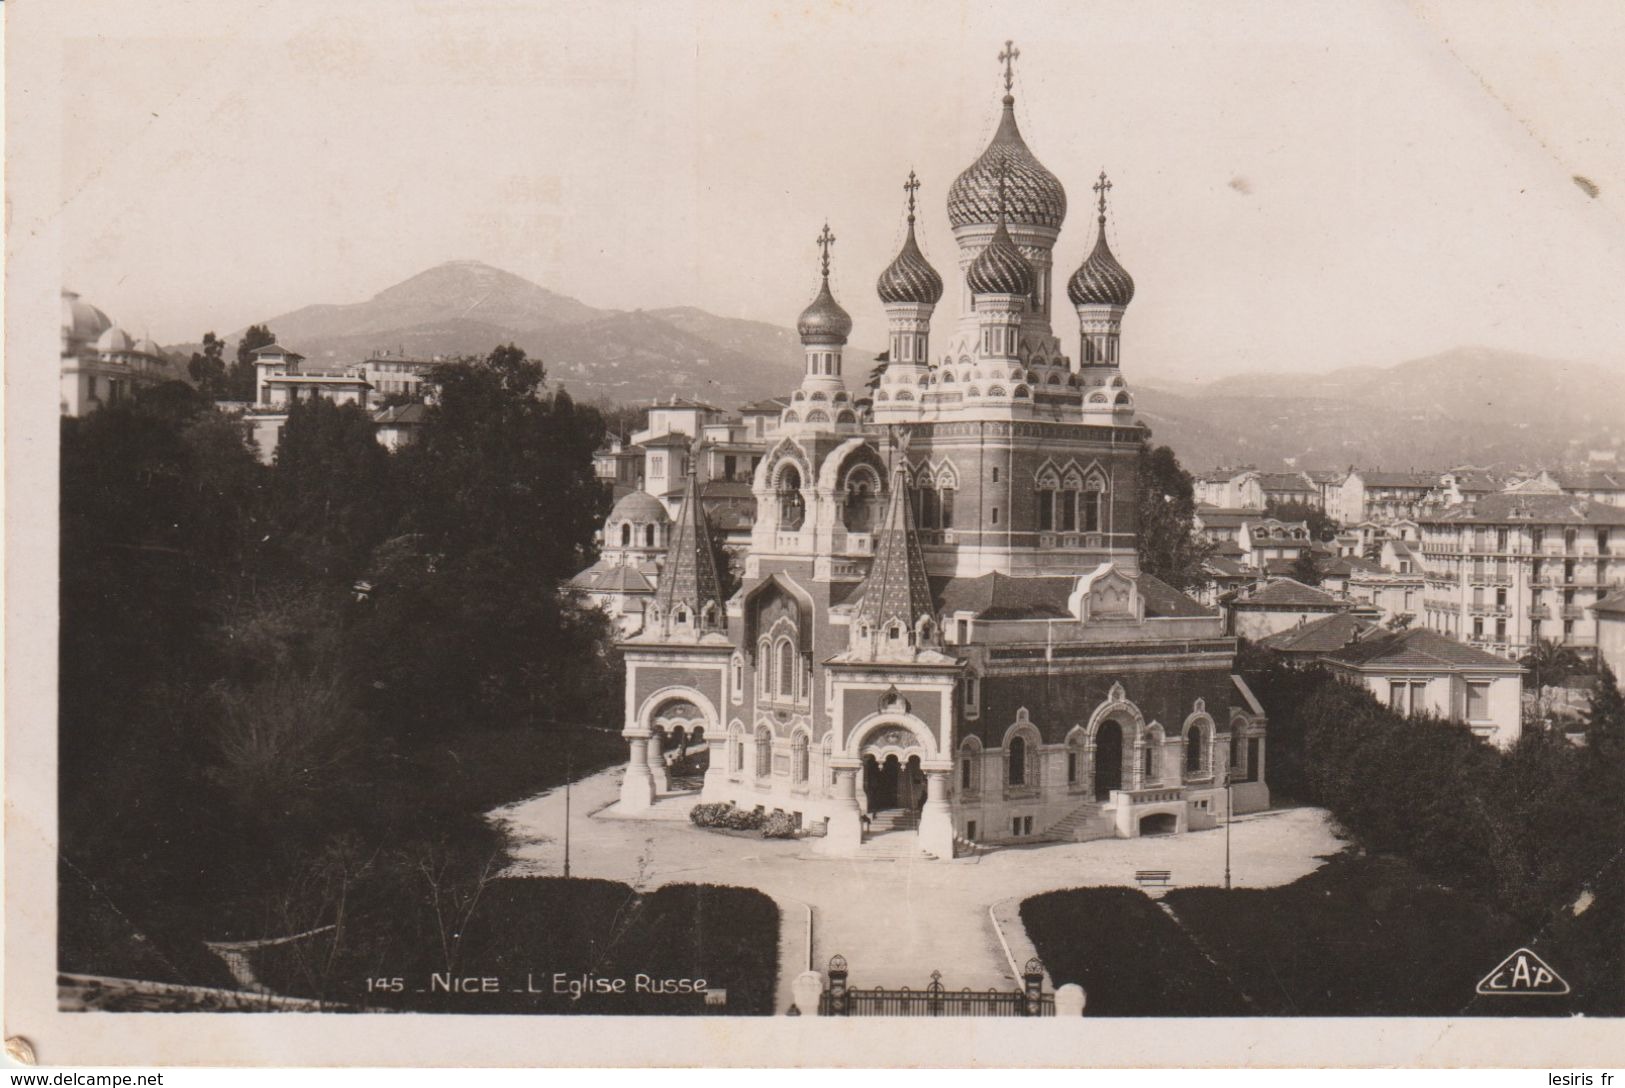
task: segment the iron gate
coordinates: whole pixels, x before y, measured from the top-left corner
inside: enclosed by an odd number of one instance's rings
[[[820,997],[819,1012],[821,1016],[880,1016],[903,1017],[976,1016],[1055,1016],[1054,994],[1043,992],[1043,965],[1035,958],[1028,961],[1023,972],[1023,988],[1015,991],[962,989],[950,990],[943,985],[941,971],[933,971],[925,989],[875,987],[871,989],[853,988],[848,986],[848,965],[844,956],[836,955],[829,961],[827,984]]]

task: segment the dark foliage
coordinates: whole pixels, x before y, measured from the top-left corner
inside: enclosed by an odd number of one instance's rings
[[[1590,731],[1599,741],[1578,748],[1557,731],[1529,729],[1509,751],[1489,747],[1462,725],[1396,714],[1361,688],[1342,683],[1320,668],[1303,670],[1273,664],[1247,673],[1248,682],[1263,703],[1270,720],[1270,780],[1278,795],[1325,806],[1369,850],[1403,856],[1446,885],[1487,891],[1502,910],[1529,924],[1545,922],[1589,888],[1594,892],[1605,867],[1625,849],[1625,804],[1617,784],[1625,779],[1625,745],[1613,739],[1625,734],[1625,704],[1609,684],[1595,695]]]
[[[1322,542],[1333,540],[1338,532],[1338,524],[1322,508],[1308,503],[1268,501],[1265,508],[1265,515],[1284,522],[1306,522],[1312,540]]]
[[[1196,588],[1203,582],[1202,564],[1212,551],[1211,545],[1201,540],[1194,532],[1195,503],[1192,476],[1181,467],[1175,453],[1168,446],[1148,447],[1141,450],[1138,468],[1137,544],[1140,568],[1181,591]]]
[[[1236,1016],[1249,1010],[1226,978],[1215,969],[1172,921],[1142,892],[1127,888],[1083,888],[1047,893],[1022,902],[1021,920],[1056,986],[1074,983],[1083,987],[1086,997],[1085,1016]]]
[[[541,366],[501,348],[489,360],[448,368],[419,453],[392,456],[376,443],[364,412],[320,402],[293,406],[274,467],[258,463],[237,423],[215,412],[205,391],[174,382],[62,426],[61,957],[64,968],[220,986],[219,963],[200,942],[273,937],[331,925],[330,954],[304,963],[305,993],[334,995],[356,980],[342,972],[388,959],[398,942],[421,938],[424,912],[394,906],[438,897],[440,921],[477,902],[466,895],[500,864],[501,840],[480,813],[625,757],[619,737],[586,726],[611,714],[600,694],[616,685],[608,624],[560,586],[590,556],[592,528],[601,511],[589,457],[603,430],[598,415],[540,390]],[[271,334],[257,328],[239,346],[239,367]],[[454,508],[441,519],[427,496]]]

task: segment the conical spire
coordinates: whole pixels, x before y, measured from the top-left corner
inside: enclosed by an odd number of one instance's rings
[[[691,456],[680,511],[671,532],[669,549],[660,577],[657,599],[664,633],[687,628],[697,633],[726,632],[726,603],[722,597],[722,585],[711,541],[710,527],[702,503],[694,465],[695,458]],[[678,619],[681,611],[687,619]]]
[[[901,629],[898,648],[917,649],[915,641],[920,619],[933,617],[935,611],[922,551],[914,526],[906,475],[900,465],[893,474],[891,496],[885,521],[877,537],[874,559],[865,581],[856,617],[860,632],[867,628],[876,647],[886,649],[890,644],[888,630],[895,622]]]

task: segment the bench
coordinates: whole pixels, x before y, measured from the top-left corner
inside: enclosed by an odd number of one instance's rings
[[[1171,870],[1141,870],[1135,872],[1135,879],[1140,886],[1166,887],[1171,886]]]

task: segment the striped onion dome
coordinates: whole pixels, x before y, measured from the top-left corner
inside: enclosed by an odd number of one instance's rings
[[[956,178],[948,193],[947,206],[950,222],[955,228],[996,223],[999,208],[998,183],[1002,172],[1006,182],[1006,217],[1009,224],[1060,229],[1067,211],[1066,195],[1060,180],[1037,160],[1021,136],[1013,112],[1014,97],[1007,93],[1003,100],[1003,115],[992,141],[977,160]]]
[[[798,319],[797,329],[803,345],[823,344],[844,345],[852,328],[852,318],[836,301],[830,290],[827,272],[823,277],[819,293]]]
[[[1069,280],[1067,290],[1068,296],[1075,305],[1109,305],[1124,307],[1130,303],[1134,294],[1134,280],[1112,254],[1106,238],[1104,216],[1099,220],[1099,232],[1093,250]]]
[[[882,303],[913,303],[934,305],[941,299],[944,288],[942,278],[926,259],[917,243],[911,214],[904,244],[896,258],[880,275],[877,282],[877,292]]]
[[[973,260],[966,273],[966,280],[974,294],[1030,295],[1033,288],[1033,276],[1028,262],[1009,237],[1004,220],[1000,218],[992,239],[979,255]]]

